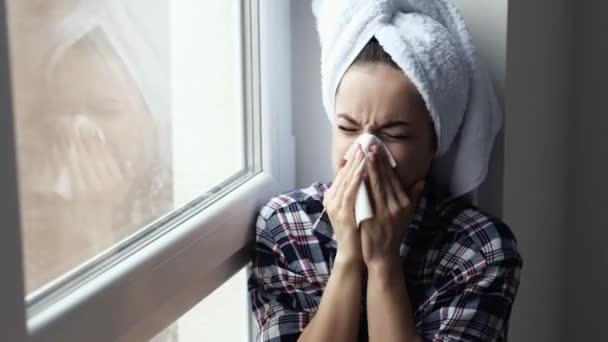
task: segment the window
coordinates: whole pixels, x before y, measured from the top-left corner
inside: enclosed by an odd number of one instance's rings
[[[181,1],[169,5],[169,0],[110,2],[106,5],[73,3],[56,8],[62,1],[43,6],[12,0],[12,50],[18,166],[25,259],[26,282],[29,293],[78,267],[162,217],[183,207],[243,171],[256,171],[245,166],[241,19],[239,2],[218,2],[206,3]],[[33,29],[23,24],[39,18],[44,24]],[[214,28],[224,26],[223,35],[218,35]]]
[[[101,340],[149,339],[165,327],[172,326],[156,338],[187,340],[186,327],[193,314],[202,317],[225,298],[244,298],[245,271],[237,272],[247,264],[256,210],[274,193],[293,187],[293,145],[289,118],[290,104],[288,4],[278,2],[259,6],[258,1],[133,0],[119,1],[58,0],[51,2],[7,1],[3,36],[9,38],[2,67],[13,76],[2,88],[11,124],[0,129],[5,137],[0,163],[14,171],[1,174],[3,184],[17,184],[6,200],[19,203],[19,208],[3,206],[8,221],[20,221],[21,240],[14,233],[0,244],[22,244],[22,251],[7,249],[24,267],[14,275],[26,279],[19,292],[27,297],[23,322],[32,341],[72,338],[85,341],[92,332]],[[247,312],[248,304],[242,301],[231,307]],[[172,323],[197,303],[202,303],[176,323]]]

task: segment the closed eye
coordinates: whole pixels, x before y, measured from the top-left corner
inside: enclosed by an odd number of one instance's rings
[[[410,136],[406,135],[393,135],[384,133],[383,136],[389,139],[396,140],[405,140],[410,138]],[[340,130],[350,134],[353,133],[357,132],[359,130],[356,128],[350,128],[343,126],[339,125],[338,127]]]
[[[339,129],[346,132],[356,132],[357,130],[358,129],[343,127],[345,126],[338,126]]]
[[[395,135],[383,134],[387,137],[391,139],[400,140],[405,140],[409,138],[409,136],[405,135]]]

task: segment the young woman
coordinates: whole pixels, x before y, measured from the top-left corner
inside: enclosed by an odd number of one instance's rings
[[[490,82],[480,76],[474,54],[467,54],[468,32],[456,29],[463,21],[451,2],[440,0],[352,2],[352,7],[316,9],[322,48],[324,102],[333,125],[332,160],[336,178],[329,184],[319,183],[275,197],[262,209],[257,221],[255,250],[249,288],[254,315],[258,323],[260,341],[506,341],[511,308],[517,291],[522,262],[513,234],[504,223],[471,205],[466,195],[483,181],[496,128],[497,108]],[[374,215],[358,224],[355,210],[362,184],[367,188]],[[369,133],[378,139],[372,146],[360,146],[358,138]],[[324,22],[323,16],[328,14],[351,20],[343,23]],[[336,58],[346,64],[347,68],[339,68]],[[354,44],[339,44],[344,39],[351,39]],[[345,159],[352,147],[356,153]],[[454,65],[452,55],[460,59]]]

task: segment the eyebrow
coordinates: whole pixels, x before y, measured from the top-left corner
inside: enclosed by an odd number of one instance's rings
[[[379,129],[385,129],[400,126],[408,126],[412,125],[408,122],[400,120],[395,120],[397,121],[391,121],[382,125]],[[341,113],[337,115],[337,116],[342,118],[346,120],[355,125],[359,125],[359,123],[353,118],[349,115],[345,113]]]

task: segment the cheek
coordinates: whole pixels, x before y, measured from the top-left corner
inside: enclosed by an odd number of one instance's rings
[[[335,127],[333,131],[332,144],[332,167],[335,173],[339,170],[342,161],[343,161],[344,157],[349,149],[352,145],[355,139],[352,139],[343,135],[339,133]]]
[[[397,163],[396,171],[401,182],[405,187],[409,187],[415,182],[425,177],[429,170],[433,156],[429,150],[420,146],[403,144],[398,147],[390,148]]]

